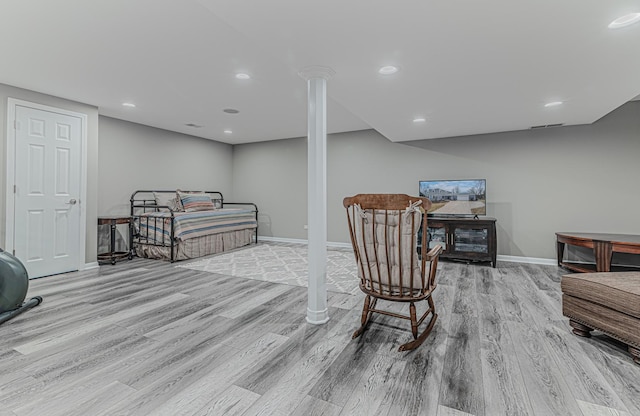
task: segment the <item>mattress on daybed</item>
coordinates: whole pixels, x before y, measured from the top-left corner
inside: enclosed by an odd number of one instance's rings
[[[211,211],[181,212],[173,212],[174,226],[174,236],[177,241],[183,241],[208,235],[217,234],[241,230],[252,230],[258,227],[254,210],[239,208],[224,208]],[[141,239],[163,245],[170,245],[171,227],[171,212],[151,212],[140,215],[136,225],[138,235]]]

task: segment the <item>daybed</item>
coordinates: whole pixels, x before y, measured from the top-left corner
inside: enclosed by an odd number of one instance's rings
[[[194,258],[222,252],[257,242],[257,221],[258,209],[254,203],[232,203],[224,201],[223,195],[218,191],[195,192],[190,191],[138,190],[132,194],[130,201],[132,222],[131,233],[132,247],[136,256],[174,261]]]

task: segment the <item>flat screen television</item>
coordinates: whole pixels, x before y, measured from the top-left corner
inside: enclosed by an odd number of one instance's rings
[[[486,179],[470,179],[468,180],[427,180],[419,181],[419,192],[420,196],[427,197],[432,203],[432,207],[428,210],[428,214],[436,216],[446,216],[450,215],[467,216],[471,216],[486,215]]]

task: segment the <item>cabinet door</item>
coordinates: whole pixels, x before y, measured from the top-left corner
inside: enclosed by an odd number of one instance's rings
[[[453,245],[449,248],[453,252],[476,253],[488,254],[489,250],[489,229],[485,226],[477,226],[462,224],[458,224],[453,229],[452,235]]]
[[[428,226],[428,249],[431,249],[438,245],[442,246],[445,251],[447,250],[448,240],[448,235],[447,228],[445,224],[437,223],[429,223]]]

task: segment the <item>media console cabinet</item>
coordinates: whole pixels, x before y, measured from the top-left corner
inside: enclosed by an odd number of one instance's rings
[[[496,227],[496,219],[488,217],[475,218],[461,217],[428,217],[428,234],[427,238],[429,250],[436,245],[442,245],[443,251],[439,257],[444,258],[471,261],[484,261],[491,262],[492,267],[496,267],[497,248]]]
[[[601,233],[587,233],[557,232],[557,255],[558,265],[567,269],[579,272],[609,272],[612,268],[611,261],[613,252],[635,254],[640,254],[640,235],[613,234]],[[593,249],[595,260],[595,264],[583,263],[578,263],[564,260],[564,250],[566,244],[574,246],[584,247]]]

